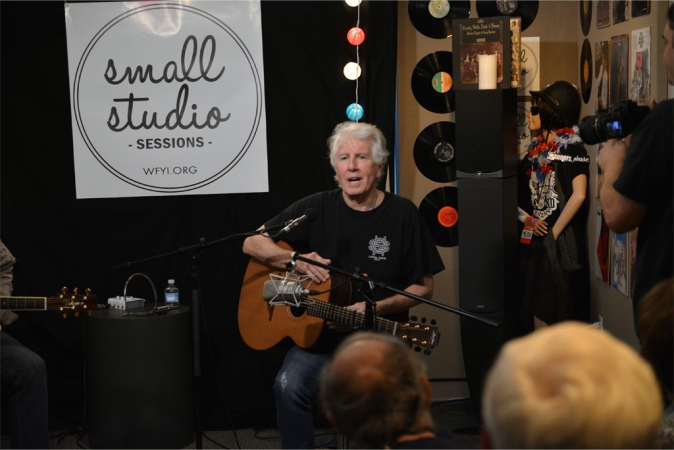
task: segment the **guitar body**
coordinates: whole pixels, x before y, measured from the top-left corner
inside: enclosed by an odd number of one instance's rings
[[[283,277],[286,272],[273,270],[252,258],[245,274],[239,301],[238,322],[241,335],[247,345],[256,350],[268,350],[286,338],[290,338],[299,346],[303,348],[309,348],[316,342],[324,329],[325,319],[308,315],[304,308],[281,305],[270,306],[262,295],[265,281],[269,281],[271,273]],[[317,285],[311,285],[311,289],[326,291],[335,286],[340,286],[335,291],[311,297],[317,300],[347,306],[351,298],[351,287],[350,282],[343,283],[344,279],[333,274],[328,282]],[[280,246],[292,251],[289,245],[284,242],[277,242]]]

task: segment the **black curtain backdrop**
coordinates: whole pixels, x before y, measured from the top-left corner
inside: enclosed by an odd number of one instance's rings
[[[175,278],[184,304],[191,305],[188,256],[180,256],[115,271],[112,266],[196,244],[203,237],[207,242],[254,229],[291,202],[309,194],[334,187],[333,172],[327,159],[326,139],[336,124],[345,120],[345,106],[355,101],[355,83],[342,77],[343,65],[355,59],[355,48],[346,42],[346,32],[357,23],[357,10],[340,1],[262,1],[262,20],[269,173],[257,174],[269,178],[269,194],[202,195],[76,200],[64,6],[61,2],[0,2],[1,47],[0,236],[19,261],[15,267],[14,296],[52,296],[63,287],[91,288],[101,304],[121,293],[130,274],[141,271],[153,280],[160,296],[169,278]],[[203,429],[211,430],[264,425],[274,420],[273,379],[284,355],[284,346],[265,352],[252,351],[242,342],[237,323],[238,296],[247,261],[239,241],[207,248],[200,273],[202,301],[202,407]],[[3,330],[21,340],[46,360],[49,376],[50,429],[85,424],[85,318],[63,317],[49,312],[21,313],[18,321]],[[373,1],[361,5],[361,26],[368,35],[360,50],[363,75],[360,80],[359,101],[365,110],[363,121],[377,124],[385,134],[392,150],[395,106],[397,2]],[[154,300],[149,284],[140,276],[130,282],[128,294]]]

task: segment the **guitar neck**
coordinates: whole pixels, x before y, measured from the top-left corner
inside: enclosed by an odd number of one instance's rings
[[[43,311],[47,310],[47,297],[4,297],[0,297],[0,309],[5,310],[35,311]]]
[[[365,326],[365,313],[360,312],[344,307],[313,299],[306,299],[302,301],[302,305],[306,307],[307,313],[312,316],[321,318],[330,321],[343,323],[351,326],[354,328],[361,328]],[[399,324],[397,322],[380,317],[376,317],[373,330],[395,335]]]

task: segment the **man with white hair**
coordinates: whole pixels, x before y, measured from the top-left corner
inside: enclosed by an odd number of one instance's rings
[[[604,331],[576,322],[563,322],[509,342],[502,349],[487,377],[482,402],[484,426],[482,448],[654,448],[658,432],[662,410],[661,394],[653,369],[633,349]]]

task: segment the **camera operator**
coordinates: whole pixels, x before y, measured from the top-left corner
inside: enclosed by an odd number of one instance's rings
[[[674,119],[674,100],[669,99],[658,104],[651,100],[652,110],[626,139],[609,139],[597,157],[597,162],[605,175],[600,194],[602,209],[608,227],[616,233],[623,233],[639,227],[633,306],[636,310],[639,300],[659,281],[669,278],[674,274],[673,203],[674,180],[672,172],[674,168],[673,158],[674,148],[673,129]],[[670,4],[663,38],[665,42],[664,59],[668,72],[668,83],[674,85],[674,6]]]

